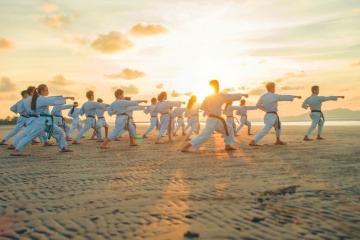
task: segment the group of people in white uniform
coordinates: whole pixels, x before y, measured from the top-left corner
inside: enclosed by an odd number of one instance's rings
[[[247,134],[251,135],[251,123],[248,119],[247,111],[259,109],[265,112],[264,120],[265,126],[249,143],[250,146],[258,146],[259,141],[274,127],[276,132],[276,145],[286,145],[281,139],[281,123],[278,113],[278,101],[292,101],[296,98],[301,99],[301,96],[275,94],[275,83],[271,82],[266,84],[267,93],[262,95],[255,106],[247,106],[243,97],[247,98],[248,94],[235,93],[231,94],[221,93],[218,80],[212,80],[208,83],[214,88],[214,93],[206,97],[201,104],[197,103],[197,96],[191,96],[186,106],[180,107],[186,102],[176,101],[167,101],[167,92],[161,92],[157,98],[152,98],[149,106],[140,105],[148,100],[133,100],[125,95],[124,90],[118,89],[114,92],[115,101],[110,104],[103,103],[102,99],[95,100],[94,92],[89,90],[86,94],[87,100],[80,108],[77,102],[66,104],[67,100],[75,101],[74,97],[49,96],[49,90],[46,84],[40,84],[37,88],[32,86],[21,92],[22,99],[9,109],[19,115],[15,128],[1,140],[0,145],[7,145],[7,141],[25,127],[24,131],[16,137],[8,148],[13,150],[11,155],[22,156],[21,150],[29,144],[38,144],[37,137],[46,146],[53,146],[48,141],[52,136],[56,141],[57,146],[64,152],[73,152],[68,147],[67,141],[73,141],[72,144],[81,144],[79,141],[89,129],[93,130],[91,140],[102,142],[100,148],[108,148],[108,142],[117,141],[125,132],[129,133],[130,146],[138,146],[136,139],[137,135],[136,124],[133,118],[133,111],[142,111],[150,116],[150,125],[141,138],[148,138],[149,133],[155,128],[158,132],[155,143],[160,145],[162,136],[167,135],[169,142],[180,130],[189,142],[182,148],[181,152],[189,152],[191,147],[198,149],[210,138],[215,131],[221,133],[225,143],[225,150],[236,150],[232,145],[235,141],[235,137],[245,124],[248,128]],[[314,85],[311,89],[312,95],[305,100],[301,106],[305,109],[310,108],[312,123],[302,140],[310,141],[309,135],[318,126],[317,140],[322,140],[321,133],[325,120],[321,108],[322,102],[345,97],[343,96],[335,96],[325,97],[319,96],[319,87]],[[106,112],[111,116],[116,114],[115,126],[112,132],[108,134],[109,126],[106,122],[104,114]],[[72,127],[66,123],[62,113],[63,110],[68,110],[68,116],[72,118]],[[200,114],[206,118],[205,128],[201,130],[199,119]],[[70,136],[77,129],[77,134],[73,140]],[[83,125],[80,119],[84,114],[86,119]],[[239,106],[232,105],[236,101],[241,101]],[[102,134],[102,128],[105,128],[105,139]],[[188,119],[185,126],[184,118]],[[191,139],[191,134],[197,135]],[[51,112],[49,106],[53,107]],[[239,123],[237,127],[235,120]]]

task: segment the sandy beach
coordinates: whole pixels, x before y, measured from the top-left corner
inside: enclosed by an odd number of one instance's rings
[[[260,147],[249,147],[248,143],[252,137],[246,135],[243,128],[235,146],[237,151],[225,152],[221,135],[215,133],[208,143],[197,151],[193,149],[191,153],[182,153],[178,150],[185,144],[184,137],[176,137],[173,143],[154,144],[155,132],[147,139],[139,140],[140,147],[129,147],[127,137],[123,137],[121,142],[111,142],[108,150],[100,150],[97,142],[81,139],[82,145],[70,146],[74,153],[60,153],[57,147],[44,147],[38,144],[27,147],[24,152],[30,156],[12,157],[4,145],[0,149],[0,239],[214,239],[360,239],[360,127],[352,126],[343,127],[325,126],[323,135],[324,141],[303,142],[302,138],[308,126],[284,126],[282,139],[287,142],[288,146],[274,146],[274,130],[263,139]],[[12,126],[1,126],[0,137],[4,137]],[[255,126],[251,132],[257,133],[262,126]],[[140,126],[138,132],[143,133],[146,126]]]

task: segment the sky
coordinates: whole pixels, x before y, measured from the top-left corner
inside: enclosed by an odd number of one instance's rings
[[[52,95],[74,96],[80,104],[86,101],[85,92],[94,89],[96,98],[100,97],[107,103],[114,101],[114,90],[120,88],[133,99],[149,99],[166,90],[169,100],[187,101],[192,94],[197,96],[200,102],[211,90],[207,83],[213,79],[219,79],[223,93],[250,93],[247,105],[255,105],[261,94],[266,92],[264,84],[270,81],[276,82],[278,94],[301,95],[304,99],[280,104],[280,113],[284,116],[295,116],[307,112],[301,108],[302,101],[311,94],[310,89],[312,85],[320,85],[320,95],[346,95],[345,99],[323,104],[323,109],[346,108],[360,111],[360,0],[305,0],[301,1],[281,0],[266,1],[258,0],[240,0],[236,1],[218,0],[193,0],[189,1],[171,0],[120,0],[59,0],[55,1],[29,0],[0,0],[0,119],[12,114],[8,108],[21,98],[20,91],[31,85],[47,84]],[[148,118],[143,114],[137,113],[136,117],[141,121]],[[260,111],[252,111],[252,115],[258,117],[264,114]]]

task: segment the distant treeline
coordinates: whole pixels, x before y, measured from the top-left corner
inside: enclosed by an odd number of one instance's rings
[[[6,118],[2,119],[0,119],[0,125],[15,125],[17,122],[18,116],[11,116],[13,117],[7,116]],[[67,118],[65,118],[65,122],[68,124],[71,124],[72,120],[73,119]]]

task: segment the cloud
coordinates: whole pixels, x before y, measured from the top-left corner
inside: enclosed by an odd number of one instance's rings
[[[194,94],[191,92],[187,92],[182,95],[188,96],[192,96]]]
[[[63,43],[69,44],[80,45],[85,45],[89,43],[89,39],[88,39],[83,35],[67,35],[62,39]]]
[[[125,95],[138,94],[139,92],[139,90],[135,85],[131,84],[128,86],[126,86],[122,85],[118,87],[112,87],[111,89],[112,91],[116,91],[117,89],[121,89],[123,90]]]
[[[12,83],[10,79],[6,77],[2,77],[0,81],[0,92],[10,92],[16,90],[16,84]]]
[[[284,85],[286,86],[282,86],[281,89],[284,90],[301,90],[305,88],[305,86],[294,86]]]
[[[224,88],[224,90],[223,88],[221,92],[223,93],[227,93],[236,91],[236,89],[234,88]]]
[[[349,66],[354,67],[360,67],[360,61],[358,62],[353,63]]]
[[[157,83],[156,88],[161,89],[163,88],[164,84],[162,83],[159,84],[158,85]]]
[[[266,88],[262,86],[259,87],[251,89],[248,93],[250,95],[261,95],[265,93],[266,93]]]
[[[49,2],[45,2],[44,4],[43,2],[42,8],[41,8],[43,12],[48,13],[54,12],[58,10],[58,6],[56,4]]]
[[[175,97],[174,98],[181,96],[179,95],[182,95],[174,90],[171,92],[171,97]]]
[[[246,87],[244,86],[242,86],[237,89],[239,90],[246,90]]]
[[[299,73],[292,72],[288,72],[286,73],[281,77],[274,80],[275,83],[279,83],[291,78],[301,78],[305,77],[305,73],[304,71],[300,71]]]
[[[73,83],[73,82],[66,79],[61,75],[57,75],[51,79],[48,83],[53,85],[62,86],[72,85]]]
[[[142,23],[138,23],[131,28],[129,32],[134,35],[140,36],[155,35],[162,34],[168,32],[168,30],[165,26],[158,24],[152,24]]]
[[[56,14],[47,15],[41,19],[41,23],[42,22],[48,27],[53,29],[57,29],[65,26],[70,24],[72,22],[72,18],[71,17],[60,13],[56,13]]]
[[[121,71],[121,72],[117,74],[113,74],[105,75],[106,78],[114,79],[123,78],[121,79],[131,80],[143,77],[145,76],[145,73],[140,71],[134,70],[127,68],[126,68]]]
[[[4,37],[0,37],[0,50],[12,50],[15,46],[14,42],[9,39],[8,39]]]
[[[121,33],[113,31],[108,34],[99,34],[98,38],[91,43],[91,45],[94,49],[104,53],[113,53],[131,48],[134,44],[129,40]]]

